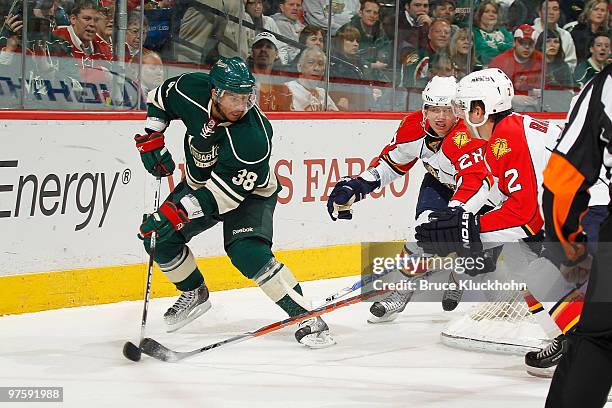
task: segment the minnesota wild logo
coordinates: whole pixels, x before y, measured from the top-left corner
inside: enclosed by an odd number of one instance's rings
[[[467,134],[466,132],[457,132],[452,138],[452,139],[458,148],[460,148],[465,145],[471,141],[471,139]]]
[[[406,65],[414,64],[415,63],[419,60],[419,56],[418,53],[414,52],[415,53],[411,53],[405,56],[404,63]]]
[[[506,139],[497,138],[490,148],[492,148],[492,152],[495,158],[498,159],[512,150],[508,147],[508,143]]]

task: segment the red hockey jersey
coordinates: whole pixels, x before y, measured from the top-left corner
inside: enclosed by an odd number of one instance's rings
[[[484,151],[485,141],[471,137],[463,121],[459,120],[444,139],[436,138],[429,135],[423,130],[422,123],[424,119],[421,110],[407,115],[401,123],[391,143],[384,148],[379,156],[372,161],[371,166],[379,175],[383,186],[404,175],[413,167],[417,160],[421,159],[425,167],[435,178],[455,192],[448,205],[454,206],[463,205],[467,211],[477,212],[486,201],[492,180],[484,163]],[[460,184],[461,189],[455,189]]]
[[[502,203],[495,209],[480,217],[481,229],[481,238],[483,242],[511,242],[534,235],[543,229],[543,220],[541,212],[542,184],[543,172],[561,131],[560,127],[524,115],[513,113],[500,121],[496,126],[486,146],[485,161],[497,185],[497,188],[502,195]]]

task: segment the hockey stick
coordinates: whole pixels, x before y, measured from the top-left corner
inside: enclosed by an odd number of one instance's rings
[[[145,330],[148,312],[148,308],[150,297],[152,276],[153,272],[154,255],[156,243],[156,231],[151,234],[149,257],[147,273],[147,277],[144,296],[144,300],[141,325],[140,340],[140,347],[129,341],[124,344],[123,351],[124,356],[130,360],[135,361],[139,361],[141,357],[141,351],[142,343],[145,337]],[[162,177],[157,177],[156,180],[157,184],[155,193],[154,204],[154,211],[159,210],[160,193],[162,181]]]
[[[176,362],[209,351],[216,349],[226,344],[237,343],[273,332],[283,328],[300,322],[312,317],[319,316],[344,307],[361,302],[378,295],[388,292],[388,290],[374,290],[342,300],[322,306],[314,310],[276,322],[260,328],[256,331],[244,333],[191,351],[186,352],[174,351],[151,338],[144,338],[141,343],[141,349],[143,353],[161,361],[168,362]]]
[[[346,287],[327,297],[317,305],[313,302],[316,307],[320,307],[343,297],[355,291],[392,272],[400,270],[395,268],[388,268],[379,274],[373,273],[364,278],[363,277],[352,285]],[[424,258],[429,259],[430,257],[411,255],[407,258],[412,260],[417,259],[422,259]],[[408,272],[415,275],[410,278],[422,277],[426,276],[416,276],[416,274],[423,273],[419,271],[418,267],[413,271]],[[411,262],[413,265],[419,265],[421,261]],[[407,276],[405,272],[399,271],[403,274]]]
[[[391,291],[384,289],[379,290],[372,290],[346,299],[333,302],[333,300],[327,301],[322,305],[315,309],[268,325],[254,331],[241,334],[195,350],[182,352],[173,350],[165,346],[152,338],[148,337],[141,341],[140,347],[143,353],[158,360],[173,363],[220,347],[226,344],[237,343],[256,337],[279,330],[283,328],[300,322],[314,316],[319,316],[350,305],[362,302],[373,297],[381,295]],[[364,281],[369,283],[397,269],[388,269],[382,274],[373,274],[368,276],[365,280],[361,280],[349,286],[326,298],[327,299],[344,296],[353,291],[349,289],[356,290],[364,286]],[[419,275],[411,276],[410,280],[424,279],[434,274],[437,270],[424,270],[417,268],[416,271],[422,271]],[[429,261],[435,257],[431,258],[427,257],[425,267],[429,268]],[[413,266],[424,265],[420,262],[416,263],[412,263]],[[422,257],[412,257],[415,258],[422,259]]]

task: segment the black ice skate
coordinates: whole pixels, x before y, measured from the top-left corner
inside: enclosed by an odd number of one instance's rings
[[[324,348],[335,344],[335,341],[331,335],[328,326],[321,317],[317,316],[305,320],[300,323],[298,329],[295,333],[295,337],[298,342],[310,348]]]
[[[557,337],[545,348],[536,353],[536,351],[528,352],[525,357],[526,372],[536,377],[550,378],[553,376],[556,366],[563,354],[567,352],[569,345],[563,333]]]
[[[211,304],[209,300],[209,290],[204,282],[202,285],[194,290],[183,292],[173,305],[168,309],[164,315],[164,320],[167,326],[167,332],[173,332],[181,328],[203,314],[211,308]]]
[[[463,292],[455,278],[454,271],[449,274],[448,284],[453,283],[456,285],[457,289],[448,289],[444,291],[442,298],[442,306],[444,311],[453,311],[458,305],[462,297]]]
[[[399,314],[403,311],[411,299],[414,292],[413,290],[402,290],[404,291],[395,290],[387,297],[380,301],[374,302],[370,308],[371,315],[367,319],[369,323],[376,323],[389,322],[395,320]]]

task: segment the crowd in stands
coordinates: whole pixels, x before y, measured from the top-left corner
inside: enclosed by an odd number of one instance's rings
[[[112,84],[121,75],[135,87],[141,107],[147,92],[160,84],[164,78],[182,72],[207,69],[220,56],[240,56],[248,62],[258,80],[259,104],[265,111],[310,110],[386,110],[407,109],[411,104],[395,102],[399,93],[419,92],[433,75],[462,77],[468,73],[486,67],[499,67],[510,77],[517,91],[516,106],[522,110],[538,109],[543,92],[564,92],[571,96],[610,61],[611,5],[609,0],[399,0],[400,4],[365,0],[127,0],[127,28],[118,28],[118,0],[0,0],[0,17],[3,21],[0,37],[0,70],[22,77],[23,9],[28,13],[26,55],[32,59],[29,89],[40,93],[53,86],[47,79],[60,80],[76,89],[88,83]],[[123,86],[100,86],[101,99],[108,105],[121,105],[125,99]]]

